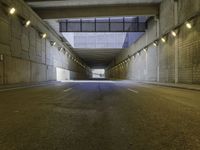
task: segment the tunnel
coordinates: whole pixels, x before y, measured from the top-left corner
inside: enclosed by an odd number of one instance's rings
[[[0,150],[133,150],[200,150],[200,97],[200,59],[200,0],[194,0],[0,0]]]

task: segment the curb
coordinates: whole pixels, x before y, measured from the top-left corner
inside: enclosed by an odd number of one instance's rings
[[[32,83],[18,84],[4,85],[0,86],[0,92],[5,91],[7,91],[15,89],[21,89],[35,87],[48,85],[53,84],[60,83],[56,81],[48,81],[50,82],[46,82]]]
[[[172,85],[163,83],[158,83],[154,82],[156,83],[152,82],[140,82],[138,83],[149,84],[160,86],[170,87],[173,88],[177,88],[191,90],[200,91],[200,84],[199,87],[186,87],[189,86],[195,86],[193,85],[185,85],[171,84]]]

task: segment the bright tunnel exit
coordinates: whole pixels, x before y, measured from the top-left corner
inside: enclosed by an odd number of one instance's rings
[[[92,69],[92,77],[93,79],[98,78],[102,79],[105,78],[105,69]]]
[[[56,70],[56,79],[57,81],[70,80],[70,71],[68,70],[57,67]]]

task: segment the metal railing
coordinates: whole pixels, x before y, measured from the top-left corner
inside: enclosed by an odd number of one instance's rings
[[[130,19],[125,18],[127,17],[123,17],[119,19],[111,18],[107,18],[101,19],[97,18],[91,19],[70,19],[62,21],[59,22],[60,26],[60,32],[144,32],[146,28],[146,21],[140,21],[139,17],[137,17]]]

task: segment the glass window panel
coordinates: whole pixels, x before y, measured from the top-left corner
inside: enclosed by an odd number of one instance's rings
[[[123,17],[113,17],[115,18],[110,18],[110,21],[113,22],[114,22],[118,23],[119,21],[119,23],[122,22],[123,22]]]
[[[125,31],[130,31],[131,25],[133,23],[125,23]]]
[[[102,23],[109,22],[109,18],[96,18],[96,22]]]
[[[71,23],[73,22],[68,22],[67,26],[68,28],[66,29],[70,32],[76,32],[80,31],[80,26],[81,28],[80,23],[74,23],[76,22]]]
[[[94,33],[95,29],[95,23],[84,22],[83,24],[82,22],[82,31],[86,31],[84,32],[91,31],[92,32],[93,31]]]
[[[67,31],[66,24],[65,22],[61,22],[60,25],[60,31],[62,32],[66,32]]]
[[[102,23],[98,22],[100,23],[96,23],[96,31],[99,32],[105,31],[109,31],[109,23]]]
[[[123,23],[111,23],[111,31],[123,31],[124,25]]]
[[[80,22],[80,19],[69,19],[66,21],[70,22],[74,22],[77,23],[75,22]]]

